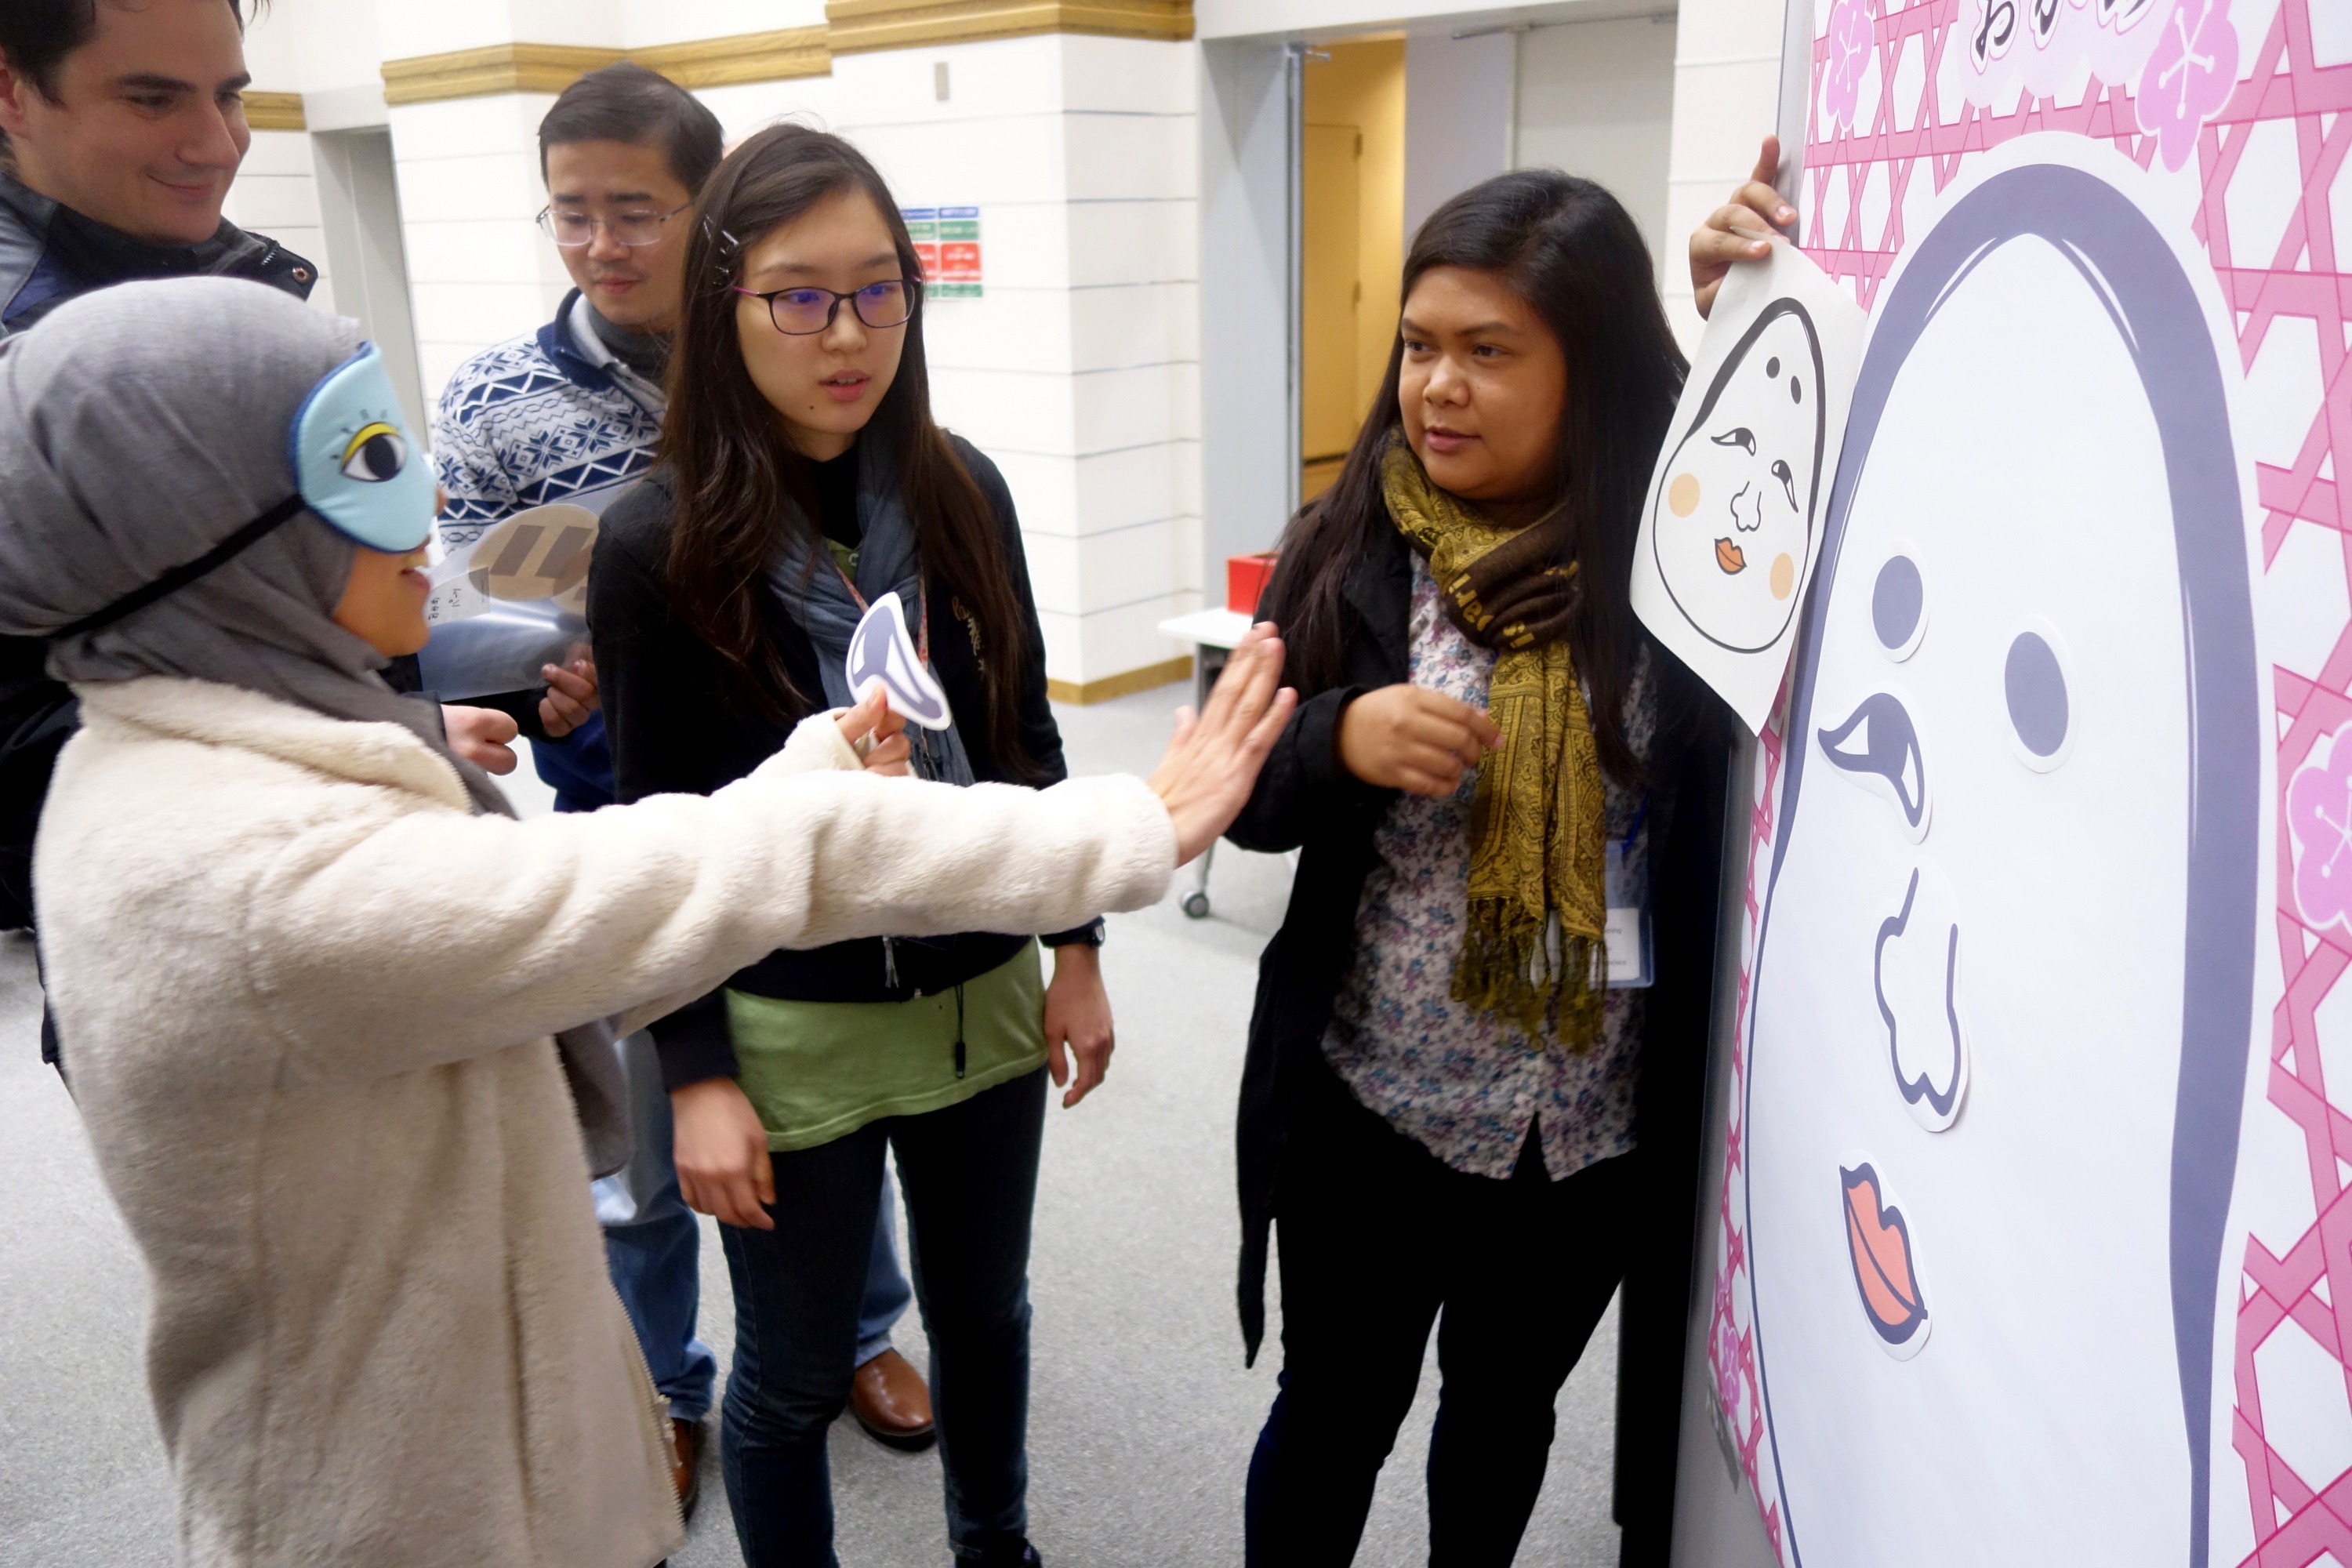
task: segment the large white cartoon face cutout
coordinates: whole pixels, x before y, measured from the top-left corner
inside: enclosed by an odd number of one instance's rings
[[[1946,211],[1883,299],[1861,374],[1794,684],[1781,803],[1755,972],[1742,1153],[1756,1347],[1788,1562],[1811,1568],[1975,1568],[1991,1562],[2203,1564],[2214,1299],[2251,1003],[2261,738],[2243,538],[2223,383],[2205,319],[2174,251],[2122,192],[2079,168],[2031,164],[1992,176]]]
[[[1811,318],[1797,300],[1783,299],[1768,305],[1722,364],[1694,424],[1682,434],[1667,462],[1651,531],[1660,576],[1678,609],[1702,635],[1725,648],[1752,652],[1769,647],[1783,634],[1795,612],[1811,536],[1825,430],[1821,352]]]

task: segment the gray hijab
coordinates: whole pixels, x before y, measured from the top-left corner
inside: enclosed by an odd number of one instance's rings
[[[359,348],[356,323],[318,313],[279,291],[238,279],[189,279],[120,285],[60,306],[35,330],[0,342],[0,633],[41,637],[66,626],[197,557],[294,491],[286,433],[310,388]],[[394,694],[375,673],[389,660],[332,620],[358,547],[307,510],[202,578],[118,622],[53,643],[47,668],[60,680],[101,683],[158,674],[234,685],[341,719],[396,722],[416,733],[457,769],[478,811],[510,810],[490,778],[447,746],[436,706]]]
[[[288,434],[310,389],[359,349],[359,329],[261,284],[214,277],[118,285],[64,304],[29,331],[0,341],[0,636],[48,637],[200,557],[295,491]],[[388,658],[332,621],[359,547],[307,510],[205,575],[114,623],[52,642],[47,668],[59,680],[93,684],[163,675],[233,685],[340,720],[399,723],[455,767],[478,813],[515,815],[490,776],[449,748],[436,704],[394,694],[376,673]],[[599,1021],[557,1037],[595,1170],[615,1169],[627,1156],[625,1089],[609,1028]]]

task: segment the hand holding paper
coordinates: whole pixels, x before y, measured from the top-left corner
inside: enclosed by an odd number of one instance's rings
[[[850,690],[862,700],[876,687],[886,694],[890,710],[905,720],[936,731],[950,728],[953,721],[946,696],[926,667],[913,641],[908,637],[898,593],[889,591],[872,601],[849,640],[845,672]]]
[[[1717,691],[1752,730],[1759,731],[1779,691],[1820,544],[1820,525],[1835,472],[1866,320],[1849,296],[1794,247],[1775,240],[1764,260],[1736,265],[1725,279],[1671,424],[1643,512],[1630,587],[1633,608],[1659,640]]]

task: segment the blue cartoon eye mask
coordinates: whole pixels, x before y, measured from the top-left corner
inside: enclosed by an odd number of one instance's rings
[[[194,561],[184,563],[98,611],[50,634],[59,638],[87,635],[126,617],[215,570],[308,509],[365,548],[403,554],[421,548],[430,536],[436,505],[436,482],[402,422],[397,400],[379,352],[371,342],[316,384],[293,417],[288,449],[296,489]]]
[[[436,482],[418,446],[407,432],[383,359],[371,342],[317,384],[296,414],[289,435],[289,458],[296,485],[306,506],[340,531],[370,549],[400,554],[421,547],[430,536],[436,507]]]

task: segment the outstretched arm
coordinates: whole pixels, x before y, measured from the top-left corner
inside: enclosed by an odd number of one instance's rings
[[[1044,792],[868,777],[832,716],[804,722],[784,751],[749,777],[705,797],[667,795],[593,814],[562,814],[524,821],[432,812],[335,814],[290,842],[246,895],[252,982],[297,1047],[294,1071],[360,1079],[467,1058],[584,1021],[688,999],[766,952],[876,935],[1050,930],[1156,900],[1175,867],[1210,844],[1238,808],[1289,705],[1274,689],[1280,643],[1265,640],[1178,741],[1150,785],[1124,776],[1071,781]]]

